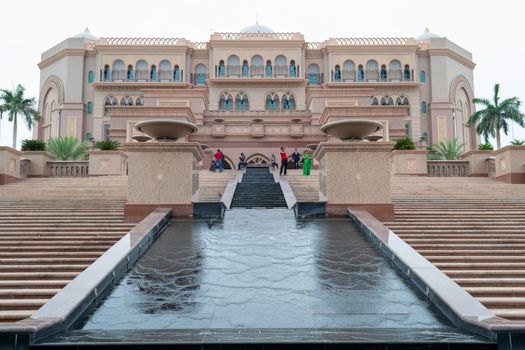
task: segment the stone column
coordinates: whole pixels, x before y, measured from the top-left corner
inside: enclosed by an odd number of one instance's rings
[[[198,142],[150,142],[144,143],[132,142],[124,144],[124,149],[128,154],[128,200],[125,206],[125,222],[138,222],[144,218],[156,208],[168,208],[172,210],[174,215],[185,216],[194,214],[192,202],[198,200],[199,176],[198,163],[205,156]]]
[[[330,141],[320,143],[314,154],[319,163],[320,198],[326,201],[326,214],[331,215],[346,215],[346,208],[360,208],[365,209],[378,219],[384,221],[394,220],[394,206],[391,200],[391,187],[390,183],[391,169],[390,151],[395,143],[389,142],[356,142]]]
[[[20,177],[20,159],[22,152],[12,148],[8,147],[0,146],[0,185],[9,184],[7,183],[16,182]]]

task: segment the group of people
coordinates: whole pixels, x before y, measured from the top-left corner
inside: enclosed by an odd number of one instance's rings
[[[281,147],[279,155],[281,160],[280,175],[286,175],[288,167],[289,159],[291,159],[295,169],[299,169],[299,165],[301,158],[300,153],[295,149],[293,153],[289,156],[286,152],[286,147]],[[312,154],[308,149],[304,151],[302,156],[303,162],[303,175],[310,175],[311,168],[312,162]],[[271,164],[274,169],[279,169],[276,158],[274,154],[272,154],[271,159]]]
[[[295,169],[299,169],[301,159],[301,155],[296,148],[290,156],[286,152],[286,147],[281,147],[279,154],[281,162],[280,171],[280,175],[286,175],[287,173],[289,159],[291,159]],[[219,172],[223,172],[224,166],[224,155],[220,149],[217,149],[217,151],[213,156],[210,170],[214,172],[219,168]],[[303,165],[302,163],[303,175],[310,175],[312,163],[312,155],[310,150],[306,149],[302,155]],[[239,170],[246,167],[248,163],[245,154],[241,152],[237,168]],[[271,165],[273,169],[280,169],[276,158],[273,153],[271,156]]]

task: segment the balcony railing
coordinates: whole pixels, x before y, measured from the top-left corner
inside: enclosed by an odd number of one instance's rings
[[[216,117],[239,116],[257,117],[274,116],[283,116],[304,117],[308,117],[312,115],[311,111],[301,110],[288,110],[282,109],[284,110],[208,110],[203,112],[203,117]]]
[[[69,177],[88,176],[88,170],[89,161],[53,161],[51,162],[47,162],[47,171],[50,177]]]
[[[331,81],[334,82],[400,82],[410,82],[414,81],[414,76],[412,70],[349,70],[331,70]]]
[[[321,73],[308,73],[305,78],[308,80],[308,84],[311,85],[316,85],[323,84],[324,82],[324,75]]]
[[[100,81],[103,82],[183,82],[183,70],[137,70],[117,70],[100,70]]]
[[[204,85],[206,81],[209,77],[207,73],[191,73],[190,78],[190,83],[196,85]]]
[[[432,176],[461,177],[465,177],[470,175],[470,165],[469,161],[457,160],[438,160],[434,161],[430,159],[427,163],[428,176]]]
[[[244,77],[249,78],[253,77],[276,78],[295,78],[299,76],[299,65],[217,65],[215,68],[215,78],[230,77]]]

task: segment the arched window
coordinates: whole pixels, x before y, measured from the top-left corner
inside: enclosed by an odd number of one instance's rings
[[[150,75],[150,80],[153,81],[157,81],[157,70],[155,65],[153,65],[151,66]]]
[[[240,74],[240,60],[238,56],[234,55],[230,55],[227,60],[227,64],[226,71],[227,76],[239,76]]]
[[[268,77],[272,77],[273,75],[272,63],[271,60],[267,60],[265,68],[265,76]]]
[[[132,65],[128,65],[126,77],[127,79],[127,81],[133,81],[134,74],[133,73],[133,67]]]
[[[393,97],[385,96],[381,98],[381,103],[380,101],[381,106],[387,106],[394,105],[394,102],[392,98]]]
[[[251,73],[251,76],[261,76],[261,78],[264,74],[263,59],[260,55],[254,55],[251,59],[251,65],[250,69]]]
[[[94,73],[93,71],[89,71],[88,74],[88,83],[93,83],[94,79]]]
[[[407,97],[405,96],[398,96],[396,100],[396,105],[401,106],[405,105],[409,105],[409,101]]]
[[[421,137],[421,141],[427,142],[428,144],[428,132],[423,132]]]
[[[359,65],[358,67],[357,74],[358,81],[360,82],[364,81],[364,72],[363,65]]]
[[[288,74],[287,59],[284,55],[278,55],[275,59],[274,72],[276,76],[285,76]]]
[[[317,64],[313,63],[308,66],[308,81],[310,85],[318,85],[320,80],[319,67]]]
[[[118,101],[116,97],[112,96],[107,96],[105,100],[104,106],[118,106]]]
[[[133,101],[131,97],[127,96],[126,96],[121,99],[120,104],[122,106],[133,106]]]
[[[386,65],[381,65],[380,77],[381,81],[387,81],[387,72]]]
[[[180,82],[181,80],[181,78],[180,69],[178,65],[176,65],[174,66],[173,75],[173,80],[176,82]]]
[[[369,60],[366,65],[366,77],[367,81],[377,81],[378,79],[378,65],[377,61],[373,60]]]
[[[290,92],[286,92],[282,97],[282,109],[285,110],[295,110],[295,106],[296,106],[295,102],[295,98],[293,94]]]
[[[135,79],[138,81],[146,81],[149,79],[148,64],[145,60],[140,60],[136,63],[135,68],[136,66]]]
[[[244,77],[248,77],[249,75],[249,69],[248,62],[247,60],[243,60],[242,69],[242,76]]]
[[[195,67],[195,82],[197,85],[201,85],[205,84],[206,76],[206,66],[203,64],[197,64]]]
[[[379,102],[377,98],[378,97],[372,96],[370,102],[372,106],[376,106],[379,105]]]
[[[399,60],[393,59],[395,60],[390,61],[389,66],[389,73],[390,81],[401,81],[402,77],[401,64]]]
[[[425,71],[421,70],[423,71],[420,71],[420,81],[421,83],[425,83],[426,81],[426,76]]]
[[[405,81],[410,81],[411,79],[411,74],[410,69],[408,64],[404,66],[403,79]]]
[[[103,81],[109,81],[110,79],[110,69],[109,65],[106,64],[104,67],[103,74]]]
[[[220,77],[224,77],[225,75],[225,64],[224,60],[220,60],[219,63],[218,72],[218,76]]]
[[[233,99],[231,94],[227,92],[223,92],[220,97],[219,102],[219,109],[222,110],[232,110],[233,108]]]
[[[142,106],[144,105],[143,98],[144,97],[140,96],[136,99],[135,105],[138,106]]]
[[[348,60],[344,61],[343,66],[342,77],[343,81],[356,81],[355,63],[351,60]]]
[[[427,112],[427,102],[425,101],[424,100],[421,104],[421,113],[422,113],[426,114]]]
[[[158,73],[159,77],[159,81],[171,81],[173,75],[171,70],[172,66],[171,67],[171,62],[167,60],[162,60],[159,64],[159,71]]]
[[[123,61],[119,59],[114,61],[112,65],[111,80],[116,81],[123,81],[125,76],[125,65]]]
[[[235,98],[235,106],[236,110],[248,110],[249,108],[249,102],[248,97],[245,92],[241,92],[237,94]]]
[[[93,106],[92,102],[88,102],[87,105],[87,114],[92,114],[93,112]]]
[[[289,72],[289,77],[291,77],[293,78],[297,76],[297,68],[294,60],[292,60],[290,61]]]
[[[341,80],[341,70],[339,65],[336,65],[334,71],[334,81],[336,82],[340,82]]]
[[[280,105],[280,100],[278,95],[274,92],[270,92],[266,97],[266,109],[269,110],[278,110]]]

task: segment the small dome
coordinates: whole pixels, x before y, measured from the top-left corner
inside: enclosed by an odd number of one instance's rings
[[[243,33],[274,33],[274,30],[269,27],[261,25],[257,23],[256,25],[252,25],[244,28],[239,32]]]
[[[432,32],[431,33],[428,27],[427,27],[423,33],[417,37],[416,38],[417,41],[422,41],[429,40],[432,38],[441,38],[443,37],[439,35]]]
[[[87,27],[86,27],[84,31],[84,32],[78,34],[72,37],[75,38],[82,38],[88,40],[98,40],[98,37],[91,33]]]

